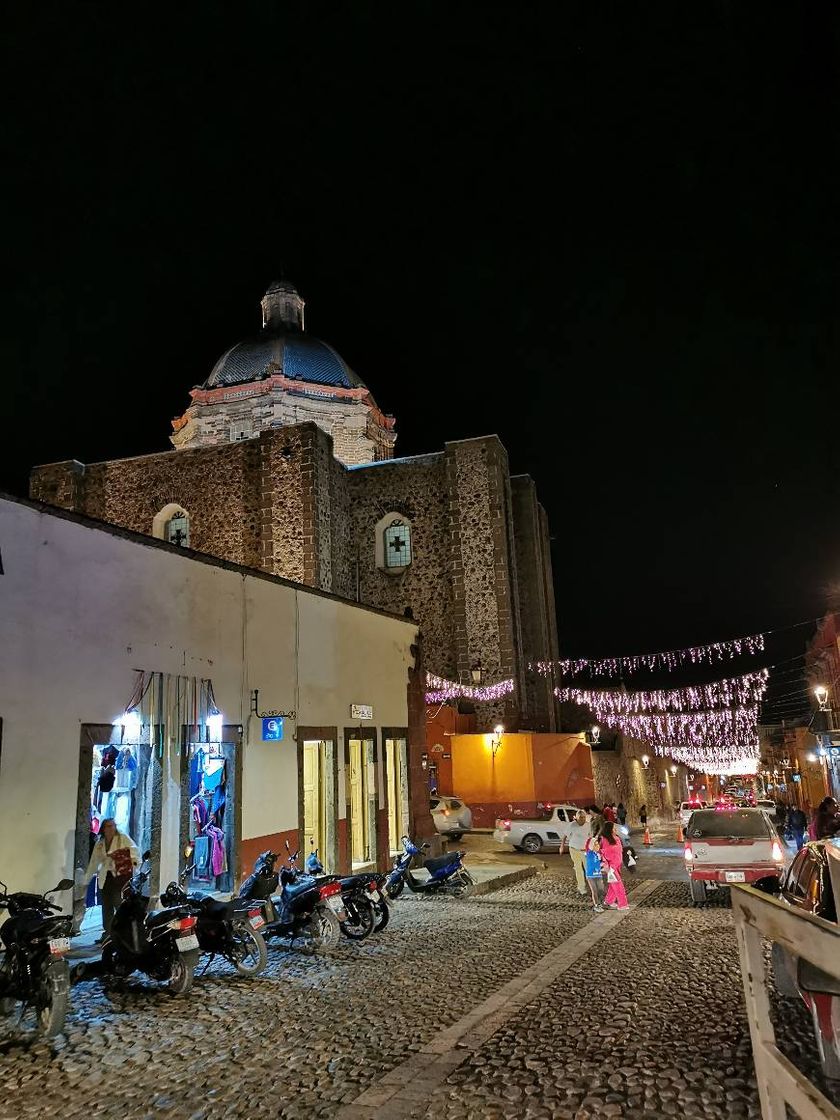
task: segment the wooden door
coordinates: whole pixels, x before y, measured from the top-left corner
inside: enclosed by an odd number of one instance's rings
[[[350,740],[351,833],[352,861],[356,863],[366,862],[367,858],[365,847],[364,765],[362,750],[362,743],[357,740]]]
[[[308,854],[310,838],[314,840],[315,847],[320,848],[322,838],[321,831],[321,804],[320,743],[316,741],[305,741],[303,745],[303,789],[305,850]]]

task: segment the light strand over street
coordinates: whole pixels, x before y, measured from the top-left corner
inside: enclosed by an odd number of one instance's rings
[[[608,710],[616,714],[646,713],[651,710],[672,711],[710,710],[719,708],[740,707],[760,701],[766,692],[769,670],[762,669],[755,672],[702,685],[694,685],[668,690],[644,690],[628,692],[616,689],[583,689],[571,687],[559,688],[554,691],[559,700]]]

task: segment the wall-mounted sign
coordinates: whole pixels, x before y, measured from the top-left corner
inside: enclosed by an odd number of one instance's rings
[[[444,752],[442,756],[443,759],[451,759],[451,753],[448,753]]]
[[[431,749],[432,753],[441,754],[443,753],[443,747],[440,743],[435,743]]]
[[[262,717],[262,741],[280,741],[283,739],[284,727],[284,721],[283,717],[278,716]]]
[[[360,704],[351,704],[351,718],[361,720],[373,720],[373,707],[368,705]]]

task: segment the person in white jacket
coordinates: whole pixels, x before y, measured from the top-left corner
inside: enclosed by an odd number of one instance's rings
[[[576,815],[575,821],[571,825],[568,836],[568,847],[574,870],[579,895],[586,896],[587,890],[583,861],[586,842],[593,835],[590,823],[585,812],[581,809]]]
[[[99,839],[94,846],[85,875],[85,884],[96,874],[102,903],[103,932],[100,942],[109,934],[114,913],[121,900],[121,891],[129,875],[140,866],[140,856],[137,846],[129,836],[119,831],[113,818],[104,818],[101,823]],[[128,858],[114,855],[119,851],[128,851]]]

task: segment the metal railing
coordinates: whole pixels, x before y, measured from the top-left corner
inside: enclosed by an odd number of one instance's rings
[[[803,958],[833,977],[840,979],[840,929],[833,923],[791,908],[769,895],[751,887],[737,886],[731,892],[746,1006],[763,1120],[786,1120],[785,1103],[789,1104],[802,1120],[840,1120],[840,1111],[777,1047],[770,1015],[770,1002],[763,944],[764,939],[780,944],[795,956]]]

